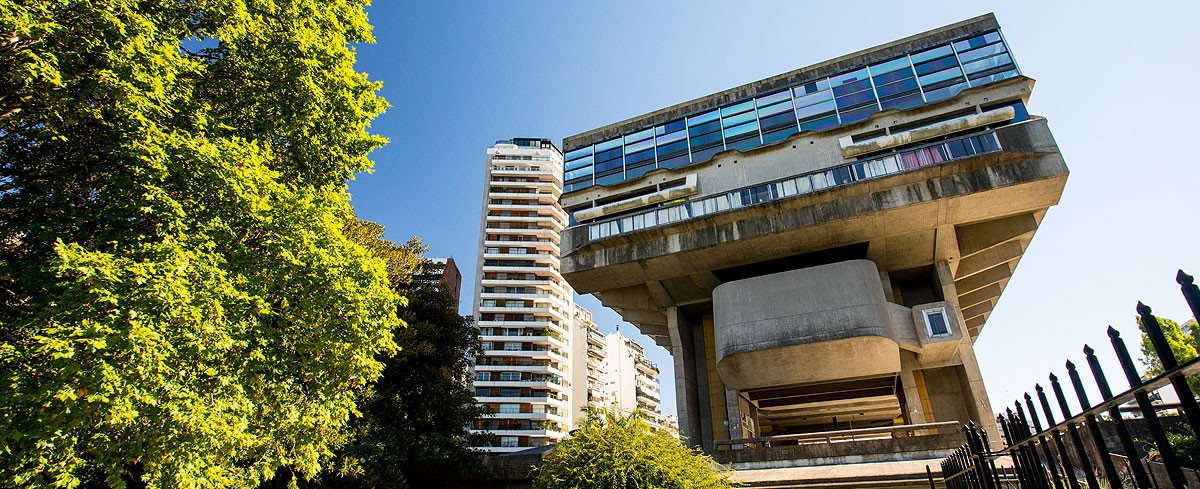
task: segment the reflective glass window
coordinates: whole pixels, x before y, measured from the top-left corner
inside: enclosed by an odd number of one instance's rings
[[[808,94],[811,94],[830,89],[829,80],[827,79],[823,79],[804,84],[793,89],[794,96],[798,98]]]
[[[837,126],[839,123],[836,115],[832,115],[827,117],[807,120],[800,124],[801,129],[807,131],[817,131],[826,129]]]
[[[869,66],[870,74],[877,76],[886,73],[909,67],[909,62],[907,57],[903,57]]]
[[[975,85],[981,85],[1008,78],[1017,75],[1016,69],[1012,69],[993,74],[980,76],[976,75],[972,75],[972,83]]]
[[[898,82],[875,87],[879,97],[884,98],[905,92],[917,90],[917,83],[916,79],[910,78]]]
[[[589,166],[586,167],[566,172],[564,176],[565,180],[570,180],[578,178],[589,175],[591,175],[593,171],[593,167]]]
[[[910,55],[911,60],[913,64],[916,64],[935,59],[950,55],[954,52],[950,45],[949,44],[940,46],[918,53]]]
[[[1006,52],[1005,46],[1002,43],[998,43],[958,53],[959,60],[963,63],[990,56],[997,54]]]
[[[782,140],[793,134],[799,132],[799,128],[793,123],[793,125],[787,126],[777,130],[768,132],[764,130],[762,137],[764,144]]]
[[[609,175],[603,176],[597,176],[596,181],[595,180],[596,185],[608,185],[619,182],[624,180],[624,177],[621,172],[617,172],[617,173]]]
[[[728,149],[746,149],[759,146],[761,143],[757,133],[753,133],[744,139],[736,140],[727,142],[726,147]]]
[[[626,166],[634,166],[639,164],[643,164],[649,160],[652,164],[654,157],[654,149],[652,148],[636,153],[632,153],[625,156],[625,162]]]
[[[920,92],[914,92],[910,94],[880,101],[880,103],[883,109],[885,110],[893,108],[900,109],[905,109],[917,106],[923,104],[924,100]]]
[[[905,66],[904,68],[894,71],[873,76],[873,80],[876,87],[896,81],[913,77],[913,73],[911,67]]]
[[[564,160],[573,160],[585,156],[590,156],[592,153],[592,147],[590,145],[585,147],[570,151],[567,152],[564,156]]]
[[[662,135],[668,133],[672,133],[681,130],[685,128],[685,121],[682,119],[670,122],[656,128],[656,135]]]
[[[830,77],[829,82],[831,87],[835,88],[845,84],[867,79],[867,70],[863,68],[850,72]]]
[[[760,118],[766,117],[784,112],[791,112],[792,106],[790,99],[783,102],[768,106],[760,106],[757,112]]]
[[[925,76],[919,77],[920,84],[924,87],[928,87],[952,80],[957,80],[962,78],[962,71],[957,67],[953,67],[953,68],[930,74]]]
[[[773,130],[782,126],[796,126],[796,119],[794,115],[791,111],[782,113],[761,119],[760,120],[760,126],[764,131]]]
[[[565,168],[569,170],[591,165],[593,163],[593,159],[589,151],[588,156],[577,159],[566,163]]]
[[[627,169],[625,177],[627,179],[633,179],[639,177],[649,171],[655,169],[655,165],[651,164],[638,167],[632,167]]]
[[[722,127],[728,128],[751,121],[756,120],[755,112],[752,111],[722,118]]]
[[[595,144],[595,152],[598,156],[602,152],[610,150],[614,148],[619,148],[622,144],[622,140],[619,138],[614,139]]]
[[[875,100],[875,96],[872,91],[868,90],[837,98],[837,105],[840,111],[845,108],[857,106],[866,103],[873,103]]]
[[[994,31],[969,39],[953,43],[955,48],[959,52],[993,43],[1000,41],[1000,34]]]
[[[647,139],[645,140],[629,144],[626,145],[624,150],[626,154],[630,154],[645,150],[653,147],[655,143],[654,139]]]
[[[790,93],[786,90],[780,92],[758,97],[755,100],[757,106],[761,108],[773,104],[791,99]]]
[[[878,106],[873,104],[846,111],[839,111],[841,118],[841,122],[844,124],[865,119],[879,110]]]
[[[946,99],[955,95],[959,92],[967,87],[967,83],[963,82],[939,88],[925,91],[926,100],[929,102]]]
[[[687,145],[687,141],[681,139],[674,142],[659,145],[657,151],[659,158],[670,157],[676,156],[679,153],[686,153],[688,147]]]
[[[699,148],[703,148],[714,144],[719,146],[722,143],[721,132],[713,132],[694,137],[690,140],[693,151]]]
[[[795,100],[795,105],[797,108],[824,103],[825,102],[833,100],[833,94],[829,91],[823,91],[801,97]]]
[[[631,134],[625,136],[624,139],[625,144],[629,144],[635,142],[641,141],[646,139],[650,139],[654,134],[653,129],[651,128]]]
[[[952,56],[946,57],[920,64],[915,65],[915,70],[917,75],[922,76],[931,73],[958,66],[958,61]]]
[[[864,79],[856,81],[851,81],[839,86],[834,87],[833,90],[835,96],[839,97],[858,92],[865,91],[869,91],[871,88],[871,81],[864,75]]]
[[[709,112],[695,116],[689,117],[687,121],[689,127],[691,127],[711,121],[715,121],[719,116],[719,112],[715,110]]]
[[[618,157],[618,158],[597,163],[595,166],[595,170],[597,173],[601,173],[609,171],[614,169],[618,169],[622,167],[623,163],[622,159]]]
[[[985,58],[969,63],[964,63],[963,68],[968,75],[985,71],[994,68],[1013,64],[1011,58],[1008,54],[1001,54],[1001,55]]]
[[[694,136],[711,132],[716,131],[720,128],[720,121],[714,120],[709,122],[691,127],[688,128],[689,135]]]
[[[757,121],[751,120],[751,121],[741,125],[728,128],[724,132],[726,139],[732,139],[757,130],[758,128]]]
[[[835,108],[835,102],[831,99],[822,103],[804,107],[797,108],[796,113],[798,118],[803,119],[834,112]]]
[[[733,106],[725,107],[720,109],[721,115],[725,116],[742,113],[750,110],[754,108],[754,100],[743,102]]]

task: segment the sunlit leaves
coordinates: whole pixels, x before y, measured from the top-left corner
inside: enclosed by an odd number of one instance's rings
[[[374,94],[379,85],[354,71],[349,43],[370,40],[362,1],[294,1],[84,2],[51,0],[0,4],[0,485],[72,487],[87,481],[119,487],[138,479],[153,487],[251,487],[285,466],[303,476],[316,474],[344,435],[340,428],[357,412],[354,400],[363,387],[381,374],[381,359],[395,351],[396,307],[403,302],[391,287],[384,262],[348,236],[347,178],[370,167],[367,153],[384,142],[365,128],[386,104]]]

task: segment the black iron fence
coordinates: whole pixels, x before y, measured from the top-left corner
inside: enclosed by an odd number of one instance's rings
[[[1036,399],[1027,393],[997,418],[1007,445],[1002,451],[992,451],[986,433],[972,423],[962,429],[968,442],[940,463],[946,487],[999,489],[1008,487],[1071,489],[1107,487],[1162,488],[1200,488],[1195,471],[1181,467],[1178,454],[1169,442],[1161,405],[1152,404],[1151,394],[1170,385],[1181,400],[1178,407],[1183,413],[1180,429],[1200,435],[1200,408],[1186,381],[1186,377],[1200,372],[1200,357],[1181,363],[1176,359],[1150,307],[1139,302],[1136,309],[1141,323],[1164,370],[1162,374],[1145,380],[1139,375],[1126,345],[1117,330],[1109,326],[1108,335],[1130,387],[1127,391],[1114,395],[1093,349],[1085,344],[1083,349],[1089,369],[1103,400],[1093,405],[1085,390],[1082,378],[1074,363],[1066,361],[1068,379],[1083,411],[1072,415],[1064,389],[1055,373],[1049,376],[1051,395],[1040,384],[1035,385]],[[1200,293],[1191,276],[1180,270],[1176,278],[1194,317],[1200,320]],[[1146,456],[1131,432],[1131,427],[1145,432],[1156,456]],[[1138,416],[1122,417],[1121,404],[1136,403]],[[1056,421],[1050,395],[1055,399],[1064,421]]]

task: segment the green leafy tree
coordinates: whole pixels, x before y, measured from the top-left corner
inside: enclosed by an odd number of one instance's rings
[[[401,280],[394,284],[409,301],[398,311],[408,327],[395,330],[395,342],[402,347],[398,354],[382,360],[385,364],[383,375],[364,395],[360,405],[363,416],[351,422],[351,441],[338,451],[335,464],[312,486],[323,487],[406,487],[408,481],[427,478],[432,467],[439,478],[452,479],[454,475],[476,474],[483,469],[479,455],[469,447],[482,444],[484,435],[472,434],[468,429],[473,420],[487,413],[486,407],[476,403],[467,376],[470,359],[480,352],[479,333],[470,317],[458,315],[458,300],[444,284],[412,283],[412,272],[395,274]],[[425,250],[416,240],[402,247],[390,247],[405,259],[412,255],[405,250]],[[387,253],[391,243],[382,240],[374,249]]]
[[[1200,343],[1200,331],[1195,320],[1190,320],[1181,325],[1173,320],[1157,317],[1159,325],[1176,359],[1181,363],[1197,356],[1197,350]],[[1146,373],[1150,375],[1157,375],[1163,373],[1163,367],[1154,349],[1149,337],[1141,326],[1140,320],[1136,320],[1142,333],[1141,351],[1143,364],[1147,367]],[[1194,375],[1186,379],[1193,393],[1200,393],[1200,375]]]
[[[367,124],[387,106],[375,93],[380,86],[354,70],[351,43],[371,41],[363,0],[209,1],[175,2],[42,0],[31,2],[0,1],[0,485],[73,487],[80,484],[209,487],[253,486],[285,467],[307,477],[319,472],[356,409],[355,399],[384,369],[380,357],[397,350],[392,330],[402,324],[395,312],[402,299],[390,285],[384,262],[354,240],[345,182],[372,165],[366,154],[386,140],[366,132]]]
[[[546,464],[539,471],[534,487],[545,489],[597,488],[602,489],[649,488],[732,488],[728,472],[723,470],[712,459],[684,446],[679,440],[664,431],[653,432],[637,411],[627,416],[613,409],[601,410],[591,409],[582,427],[572,432],[573,437],[560,442],[549,456]]]

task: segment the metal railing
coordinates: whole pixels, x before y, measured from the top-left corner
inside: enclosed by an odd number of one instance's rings
[[[895,437],[901,433],[910,436],[920,436],[927,435],[930,430],[937,431],[947,428],[956,429],[962,425],[955,420],[945,422],[923,423],[882,427],[837,430],[799,434],[779,435],[715,441],[715,446],[733,446],[740,445],[749,446],[770,447],[772,442],[796,442],[796,444],[811,443],[831,443],[839,441],[852,441],[862,439],[876,439],[884,435]]]
[[[1072,414],[1058,376],[1052,373],[1047,377],[1064,421],[1057,422],[1048,396],[1040,384],[1035,385],[1037,402],[1027,393],[997,418],[1008,446],[1000,452],[990,451],[986,434],[972,423],[963,429],[968,441],[941,464],[946,486],[952,488],[995,488],[1012,486],[1003,482],[1004,468],[997,470],[996,459],[1002,456],[1012,457],[1012,481],[1020,488],[1080,488],[1082,483],[1091,488],[1101,487],[1101,481],[1113,488],[1131,486],[1136,488],[1189,487],[1189,482],[1169,441],[1159,412],[1163,407],[1152,404],[1150,394],[1169,385],[1178,395],[1186,423],[1194,434],[1200,434],[1200,407],[1185,378],[1200,372],[1200,357],[1179,364],[1150,307],[1138,302],[1136,309],[1140,324],[1164,370],[1160,375],[1144,379],[1139,375],[1126,345],[1116,328],[1109,327],[1108,336],[1130,387],[1127,391],[1114,395],[1093,349],[1085,344],[1083,351],[1089,368],[1103,400],[1095,405],[1090,402],[1075,364],[1068,360],[1064,366],[1083,412]],[[1136,402],[1142,419],[1159,454],[1166,478],[1154,476],[1156,464],[1142,459],[1129,429],[1135,418],[1123,418],[1121,404]],[[1191,276],[1180,270],[1176,279],[1194,317],[1200,320],[1200,292]],[[1103,414],[1116,433],[1116,446],[1110,447],[1101,429]],[[1118,448],[1127,456],[1122,467],[1115,464],[1113,451]],[[1042,417],[1050,427],[1043,430]],[[1084,443],[1085,431],[1090,444]]]

